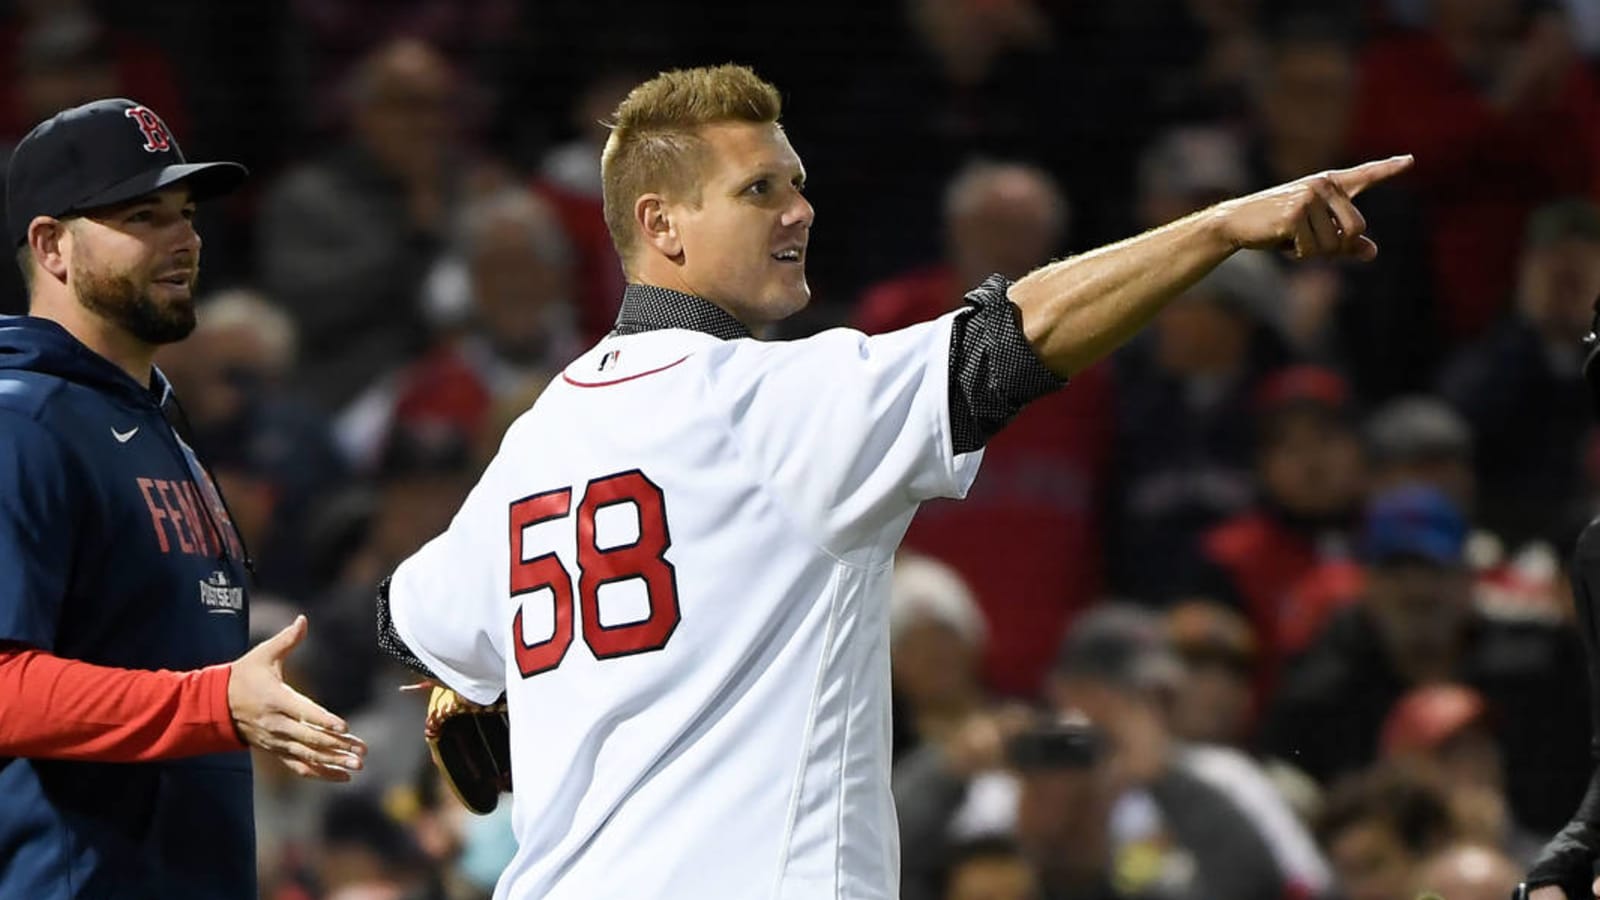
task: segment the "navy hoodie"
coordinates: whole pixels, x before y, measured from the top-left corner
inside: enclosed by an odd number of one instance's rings
[[[146,388],[47,319],[0,317],[0,639],[98,665],[142,669],[191,670],[236,659],[247,649],[247,601],[240,543],[211,480],[163,415],[171,389],[158,371]],[[243,750],[153,763],[119,764],[0,757],[0,898],[168,900],[257,897],[250,758]]]

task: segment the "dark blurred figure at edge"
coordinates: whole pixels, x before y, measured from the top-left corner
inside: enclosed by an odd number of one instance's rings
[[[1545,846],[1529,872],[1524,888],[1517,896],[1537,900],[1581,900],[1600,895],[1600,878],[1596,878],[1593,869],[1600,856],[1600,768],[1592,772],[1586,791],[1569,823]],[[1576,618],[1585,653],[1588,673],[1591,731],[1590,754],[1600,752],[1600,622],[1596,615],[1596,602],[1600,595],[1600,517],[1590,522],[1578,538],[1570,569]],[[1592,411],[1600,416],[1600,340],[1593,329],[1600,325],[1600,298],[1597,298],[1590,333],[1583,341],[1587,349],[1582,371],[1589,389]]]
[[[1583,497],[1584,465],[1592,423],[1586,411],[1581,340],[1588,327],[1590,300],[1600,293],[1600,207],[1579,197],[1544,205],[1531,216],[1524,235],[1514,307],[1483,340],[1461,351],[1442,371],[1438,392],[1466,418],[1473,431],[1482,523],[1513,547],[1547,534],[1564,509]]]

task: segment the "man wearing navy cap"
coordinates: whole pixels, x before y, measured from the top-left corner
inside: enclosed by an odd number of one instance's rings
[[[6,221],[29,292],[29,315],[0,320],[0,798],[0,898],[207,898],[256,896],[249,745],[275,755],[302,776],[346,781],[366,750],[340,720],[282,683],[281,661],[306,633],[304,617],[247,653],[247,556],[213,480],[165,415],[176,406],[169,384],[151,362],[157,346],[183,339],[195,327],[194,292],[201,242],[191,223],[196,202],[235,188],[246,172],[235,162],[189,163],[157,114],[130,100],[111,98],[68,109],[34,128],[15,149],[8,175]]]

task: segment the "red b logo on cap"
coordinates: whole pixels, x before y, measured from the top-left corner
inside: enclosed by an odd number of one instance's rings
[[[135,106],[126,110],[125,115],[136,122],[145,139],[143,149],[149,152],[158,152],[170,150],[171,145],[170,135],[161,119],[151,110],[143,106]]]

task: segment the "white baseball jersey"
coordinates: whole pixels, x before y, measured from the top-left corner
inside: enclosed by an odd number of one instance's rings
[[[890,682],[887,599],[893,554],[920,501],[965,494],[982,453],[954,454],[947,394],[953,314],[878,338],[840,329],[795,342],[726,341],[698,331],[670,329],[607,338],[571,365],[518,420],[448,529],[396,569],[388,595],[395,632],[447,684],[478,703],[509,694],[517,851],[494,897],[561,900],[898,898],[898,826],[890,793]]]

